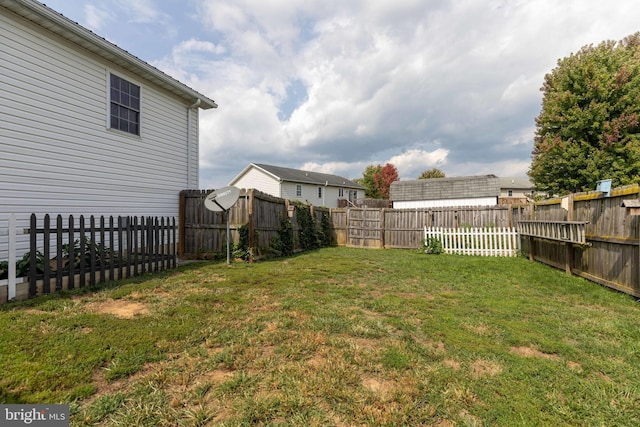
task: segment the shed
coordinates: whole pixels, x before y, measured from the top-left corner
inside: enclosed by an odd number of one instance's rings
[[[408,208],[446,207],[459,206],[488,206],[497,205],[500,192],[500,181],[495,175],[482,175],[478,176],[452,177],[411,180],[403,180],[392,183],[390,189],[390,196],[394,207],[399,209]]]

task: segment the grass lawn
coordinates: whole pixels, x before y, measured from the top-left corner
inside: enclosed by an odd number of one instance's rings
[[[285,259],[229,266],[219,263],[192,264],[167,273],[117,283],[92,291],[76,291],[3,306],[0,310],[0,403],[71,403],[72,425],[136,426],[337,425],[535,426],[588,425],[640,426],[640,305],[632,298],[523,258],[487,258],[421,254],[415,251],[330,248]]]

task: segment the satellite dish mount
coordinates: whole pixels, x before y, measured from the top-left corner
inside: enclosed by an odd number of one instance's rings
[[[230,264],[230,219],[229,210],[237,201],[241,191],[236,187],[232,186],[227,186],[214,191],[207,195],[204,202],[205,208],[214,212],[226,212],[226,231],[227,253],[227,264]]]

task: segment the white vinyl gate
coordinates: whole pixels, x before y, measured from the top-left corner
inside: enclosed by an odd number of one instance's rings
[[[515,228],[498,227],[484,228],[455,228],[425,227],[424,232],[425,244],[431,239],[437,239],[441,243],[445,253],[454,254],[484,256],[516,256],[519,250],[519,242],[518,233]]]

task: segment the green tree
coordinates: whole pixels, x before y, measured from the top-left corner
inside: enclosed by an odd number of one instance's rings
[[[390,186],[392,182],[398,180],[398,172],[396,167],[392,163],[388,163],[383,166],[379,164],[377,165],[368,165],[363,173],[363,177],[355,182],[357,182],[365,187],[365,198],[384,199],[389,199]]]
[[[382,197],[376,184],[375,175],[381,173],[382,167],[381,165],[368,165],[363,173],[363,177],[359,183],[365,187],[365,198],[372,198],[376,199]]]
[[[640,178],[640,33],[636,33],[619,42],[607,41],[595,46],[586,46],[576,53],[558,61],[558,66],[546,75],[542,89],[543,94],[542,111],[536,119],[536,131],[529,174],[539,190],[554,194],[563,194],[594,189],[597,181],[603,179],[612,179],[615,186],[638,182]]]
[[[445,173],[439,169],[437,168],[431,168],[433,169],[426,170],[422,172],[418,179],[443,178],[445,177]]]

